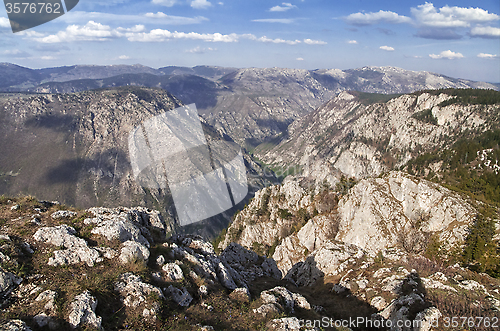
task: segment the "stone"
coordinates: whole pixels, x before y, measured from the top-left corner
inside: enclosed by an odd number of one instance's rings
[[[73,300],[70,305],[70,312],[68,317],[68,321],[72,328],[75,328],[87,325],[94,328],[100,329],[101,327],[102,318],[96,315],[95,311],[97,304],[97,300],[91,295],[89,291],[86,291],[81,294],[77,296]]]
[[[147,283],[144,283],[139,276],[135,275],[129,272],[128,273],[122,274],[117,281],[114,286],[115,291],[119,292],[121,296],[123,302],[125,306],[135,308],[146,303],[148,296],[154,295],[159,298],[164,298],[162,291],[157,287]]]
[[[55,300],[57,298],[57,294],[55,291],[51,290],[45,290],[38,295],[35,300],[37,302],[45,302],[44,309],[50,312],[55,312],[56,309]]]
[[[163,255],[159,255],[156,259],[156,264],[161,267],[165,264],[165,257]]]
[[[32,330],[24,321],[16,319],[14,319],[0,325],[0,330],[5,331],[32,331]]]
[[[150,253],[147,247],[135,241],[129,240],[122,244],[121,252],[119,256],[119,260],[123,265],[129,262],[142,261],[148,262],[147,261],[149,258]]]
[[[184,280],[184,275],[182,270],[178,264],[174,263],[167,263],[163,265],[162,270],[164,272],[166,281],[172,282]]]
[[[296,317],[285,317],[287,318],[274,319],[270,321],[266,324],[266,329],[268,330],[279,331],[289,331],[296,330],[296,331],[300,330],[301,326],[301,325],[298,318]]]
[[[230,299],[241,302],[249,302],[251,298],[251,296],[249,290],[246,288],[237,288],[231,292],[229,296]]]
[[[5,295],[5,294],[10,292],[13,288],[21,283],[23,279],[10,272],[7,272],[0,268],[0,295]]]
[[[379,296],[376,296],[371,299],[370,304],[372,306],[378,310],[380,310],[379,311],[384,309],[387,307],[387,303],[383,297]]]
[[[166,290],[172,295],[172,299],[179,305],[183,307],[188,307],[192,301],[193,299],[189,292],[184,287],[181,289],[175,287],[171,285]]]
[[[54,219],[67,218],[71,218],[76,216],[77,214],[76,212],[65,210],[59,210],[61,211],[57,211],[51,214],[51,217]]]
[[[429,307],[423,311],[419,312],[415,318],[416,323],[417,327],[414,328],[414,331],[428,331],[432,329],[435,321],[439,321],[439,320],[442,316],[441,312],[435,307]]]

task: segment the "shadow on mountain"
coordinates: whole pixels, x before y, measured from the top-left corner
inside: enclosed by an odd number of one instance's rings
[[[25,122],[26,127],[39,127],[46,128],[57,131],[67,131],[71,129],[75,124],[75,120],[74,116],[70,115],[62,114],[49,114],[47,115],[35,116],[28,118]]]
[[[51,184],[64,183],[68,184],[72,184],[77,182],[79,173],[85,163],[84,159],[80,158],[64,160],[59,163],[60,164],[52,168],[47,171],[46,176],[47,181]]]

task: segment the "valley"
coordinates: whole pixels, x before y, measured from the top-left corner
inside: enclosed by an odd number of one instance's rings
[[[446,330],[433,324],[456,315],[480,317],[491,324],[474,325],[470,330],[489,330],[500,310],[500,93],[496,85],[389,67],[368,67],[346,70],[308,70],[273,68],[177,67],[151,68],[143,66],[77,66],[34,70],[1,63],[0,74],[6,78],[0,86],[0,307],[0,329],[13,330],[103,329],[242,330],[321,330],[304,322],[325,319],[341,321],[359,317],[386,327],[328,325],[322,329],[343,330]],[[130,161],[128,133],[146,120],[189,103],[197,104],[201,126],[208,143],[233,142],[241,146],[250,191],[243,202],[218,216],[180,228],[170,190],[145,188],[135,181]],[[400,321],[413,326],[391,327]]]

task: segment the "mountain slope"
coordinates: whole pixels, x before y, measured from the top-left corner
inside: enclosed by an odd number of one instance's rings
[[[461,137],[470,137],[498,127],[500,123],[500,93],[495,91],[483,92],[492,95],[492,99],[483,104],[472,104],[464,103],[456,96],[461,90],[438,90],[404,95],[382,102],[372,101],[379,96],[349,92],[343,92],[313,112],[293,123],[288,130],[288,137],[275,147],[259,148],[254,153],[264,162],[285,168],[292,166],[302,169],[304,176],[311,176],[319,180],[328,179],[334,184],[342,174],[359,178],[379,175],[384,172],[404,166],[411,159],[423,153],[437,149],[447,149]],[[464,90],[475,98],[483,91]]]
[[[31,91],[55,93],[60,92],[75,92],[102,87],[134,85],[165,88],[177,97],[187,103],[195,102],[206,120],[223,134],[227,134],[240,144],[251,149],[281,133],[295,120],[312,111],[344,90],[352,90],[375,93],[408,93],[425,89],[458,88],[485,88],[498,89],[497,85],[452,78],[428,72],[417,72],[391,67],[368,67],[346,70],[333,69],[309,70],[278,68],[251,68],[243,69],[203,66],[190,68],[180,67],[167,67],[156,69],[138,65],[134,66],[79,66],[33,70],[19,67],[14,71],[3,71],[11,76],[26,70],[24,80],[15,80],[12,86],[0,87],[5,91],[16,91],[30,89]]]
[[[0,194],[30,194],[46,200],[56,200],[70,205],[84,207],[93,206],[142,205],[159,209],[168,217],[175,216],[170,191],[163,189],[145,189],[139,186],[134,179],[130,162],[128,141],[131,130],[145,120],[182,105],[180,101],[164,90],[133,87],[125,87],[90,91],[72,94],[12,95],[3,96],[0,100]],[[260,167],[246,154],[245,158],[251,191],[263,186],[266,179],[259,173]],[[212,236],[228,223],[225,215],[214,226],[198,225],[204,235]],[[225,140],[217,132],[202,120],[202,126],[208,140]]]

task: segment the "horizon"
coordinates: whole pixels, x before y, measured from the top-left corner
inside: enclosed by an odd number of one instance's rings
[[[343,71],[352,70],[356,70],[366,68],[393,68],[415,72],[426,72],[431,74],[442,75],[449,78],[456,79],[460,79],[493,84],[500,84],[500,81],[496,82],[492,81],[484,81],[474,80],[466,78],[449,76],[441,73],[424,70],[410,70],[403,68],[389,65],[385,66],[363,66],[355,68],[348,68],[344,69],[338,68],[325,68],[305,69],[299,68],[277,67],[233,67],[214,65],[199,64],[191,66],[186,66],[170,65],[154,67],[145,65],[140,63],[128,64],[121,63],[115,64],[77,64],[47,67],[39,67],[37,68],[25,66],[19,64],[8,62],[0,62],[1,65],[7,64],[14,65],[32,70],[38,70],[58,68],[82,66],[95,67],[120,66],[138,66],[150,68],[156,70],[163,68],[173,67],[182,68],[208,67],[219,68],[231,68],[236,70],[243,69],[277,69],[300,70],[312,71],[321,70],[339,70]]]
[[[326,0],[254,0],[250,2],[241,0],[112,0],[104,2],[93,0],[82,0],[69,12],[51,21],[28,30],[12,33],[5,6],[0,6],[0,62],[7,62],[30,68],[42,68],[75,65],[128,65],[139,63],[154,68],[170,65],[192,67],[201,63],[212,66],[244,68],[269,68],[274,67],[313,70],[319,68],[336,68],[344,70],[369,66],[392,66],[414,71],[426,71],[473,81],[500,82],[500,3],[496,0],[475,1],[469,0],[455,0],[451,3],[443,0],[428,2],[420,0],[402,1],[389,0],[370,2],[359,0],[335,4]]]

